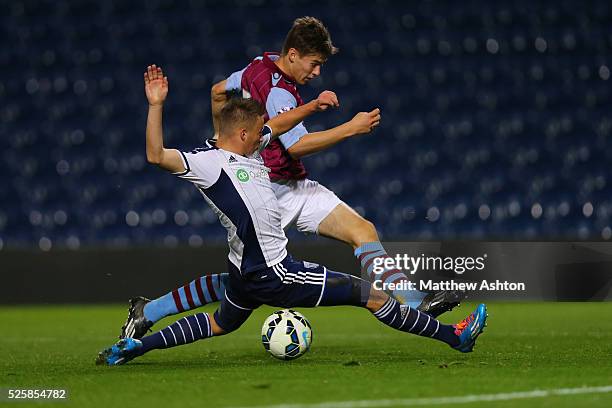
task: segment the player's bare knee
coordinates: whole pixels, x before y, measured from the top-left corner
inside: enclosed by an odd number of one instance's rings
[[[385,292],[376,289],[372,286],[366,307],[373,313],[377,311],[385,304],[389,297]]]
[[[375,242],[379,240],[378,234],[375,225],[370,221],[364,218],[361,218],[357,228],[355,234],[353,234],[353,243],[354,247],[358,247],[366,243],[371,242]]]

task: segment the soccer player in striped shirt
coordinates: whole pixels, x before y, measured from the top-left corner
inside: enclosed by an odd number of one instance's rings
[[[388,256],[379,239],[375,226],[360,215],[328,189],[314,180],[308,178],[306,170],[300,158],[327,149],[340,142],[356,136],[345,124],[321,132],[309,132],[302,122],[272,141],[262,154],[265,164],[271,171],[272,186],[279,202],[283,229],[294,227],[305,233],[314,233],[344,242],[351,246],[362,267],[365,277],[371,281],[377,279],[387,284],[408,280],[407,276],[396,268],[388,268],[378,276],[373,273],[374,259]],[[333,46],[328,30],[320,21],[310,16],[296,19],[286,38],[281,54],[268,53],[256,58],[247,66],[214,86],[212,90],[212,105],[214,130],[218,133],[218,115],[227,98],[227,92],[237,91],[262,103],[266,109],[266,118],[271,118],[303,104],[297,88],[320,75],[321,68],[327,59],[339,51]],[[132,298],[128,318],[119,337],[140,337],[156,322],[164,317],[220,300],[228,274],[214,274],[201,277],[152,301],[142,297]],[[458,305],[464,295],[459,291],[444,291],[428,294],[415,290],[396,290],[391,295],[400,302],[436,317]]]
[[[163,147],[162,110],[168,91],[168,82],[160,67],[150,66],[145,74],[145,88],[149,106],[146,135],[148,161],[194,184],[228,231],[229,259],[229,276],[220,305],[214,314],[199,313],[185,317],[158,332],[140,339],[125,338],[100,352],[96,364],[120,365],[153,350],[179,346],[203,339],[230,333],[240,327],[257,307],[265,304],[282,308],[346,305],[366,308],[382,323],[394,329],[438,340],[461,352],[471,352],[486,323],[486,306],[482,304],[471,314],[456,325],[446,325],[410,306],[401,304],[366,281],[354,276],[329,270],[321,265],[293,259],[286,249],[287,241],[283,228],[280,206],[260,152],[274,139],[310,114],[338,104],[334,94],[326,90],[315,100],[276,117],[264,124],[264,109],[260,103],[252,99],[233,99],[226,104],[219,114],[219,139],[215,147],[184,152]],[[380,114],[371,112],[361,114],[346,124],[357,133],[368,133],[379,124]]]

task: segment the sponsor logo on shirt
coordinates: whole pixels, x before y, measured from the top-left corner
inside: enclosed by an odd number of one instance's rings
[[[246,170],[242,169],[238,169],[236,173],[236,175],[239,181],[244,183],[249,181],[250,178],[248,173]]]
[[[236,172],[236,176],[240,182],[244,183],[249,182],[251,178],[260,178],[265,180],[269,180],[268,169],[263,169],[255,171],[249,171],[242,169],[238,169]]]
[[[279,110],[278,110],[277,114],[281,114],[285,112],[287,112],[293,109],[293,107],[291,106],[287,106],[285,107],[284,107]]]

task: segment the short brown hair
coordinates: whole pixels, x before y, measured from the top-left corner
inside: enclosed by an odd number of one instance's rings
[[[230,133],[238,126],[249,126],[259,117],[263,116],[266,113],[264,107],[256,100],[249,98],[245,98],[233,97],[228,100],[221,110],[219,116],[219,135]]]
[[[302,55],[319,54],[326,60],[332,55],[336,54],[339,50],[332,43],[330,35],[327,29],[319,19],[306,16],[295,19],[292,26],[285,39],[282,51],[283,56],[288,54],[290,48],[294,48]]]

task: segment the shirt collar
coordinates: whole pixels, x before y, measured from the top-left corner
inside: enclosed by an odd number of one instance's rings
[[[280,57],[280,53],[270,52],[265,52],[263,56],[263,64],[267,67],[275,72],[277,72],[282,75],[285,80],[291,84],[295,85],[295,79],[280,69],[275,63]]]

